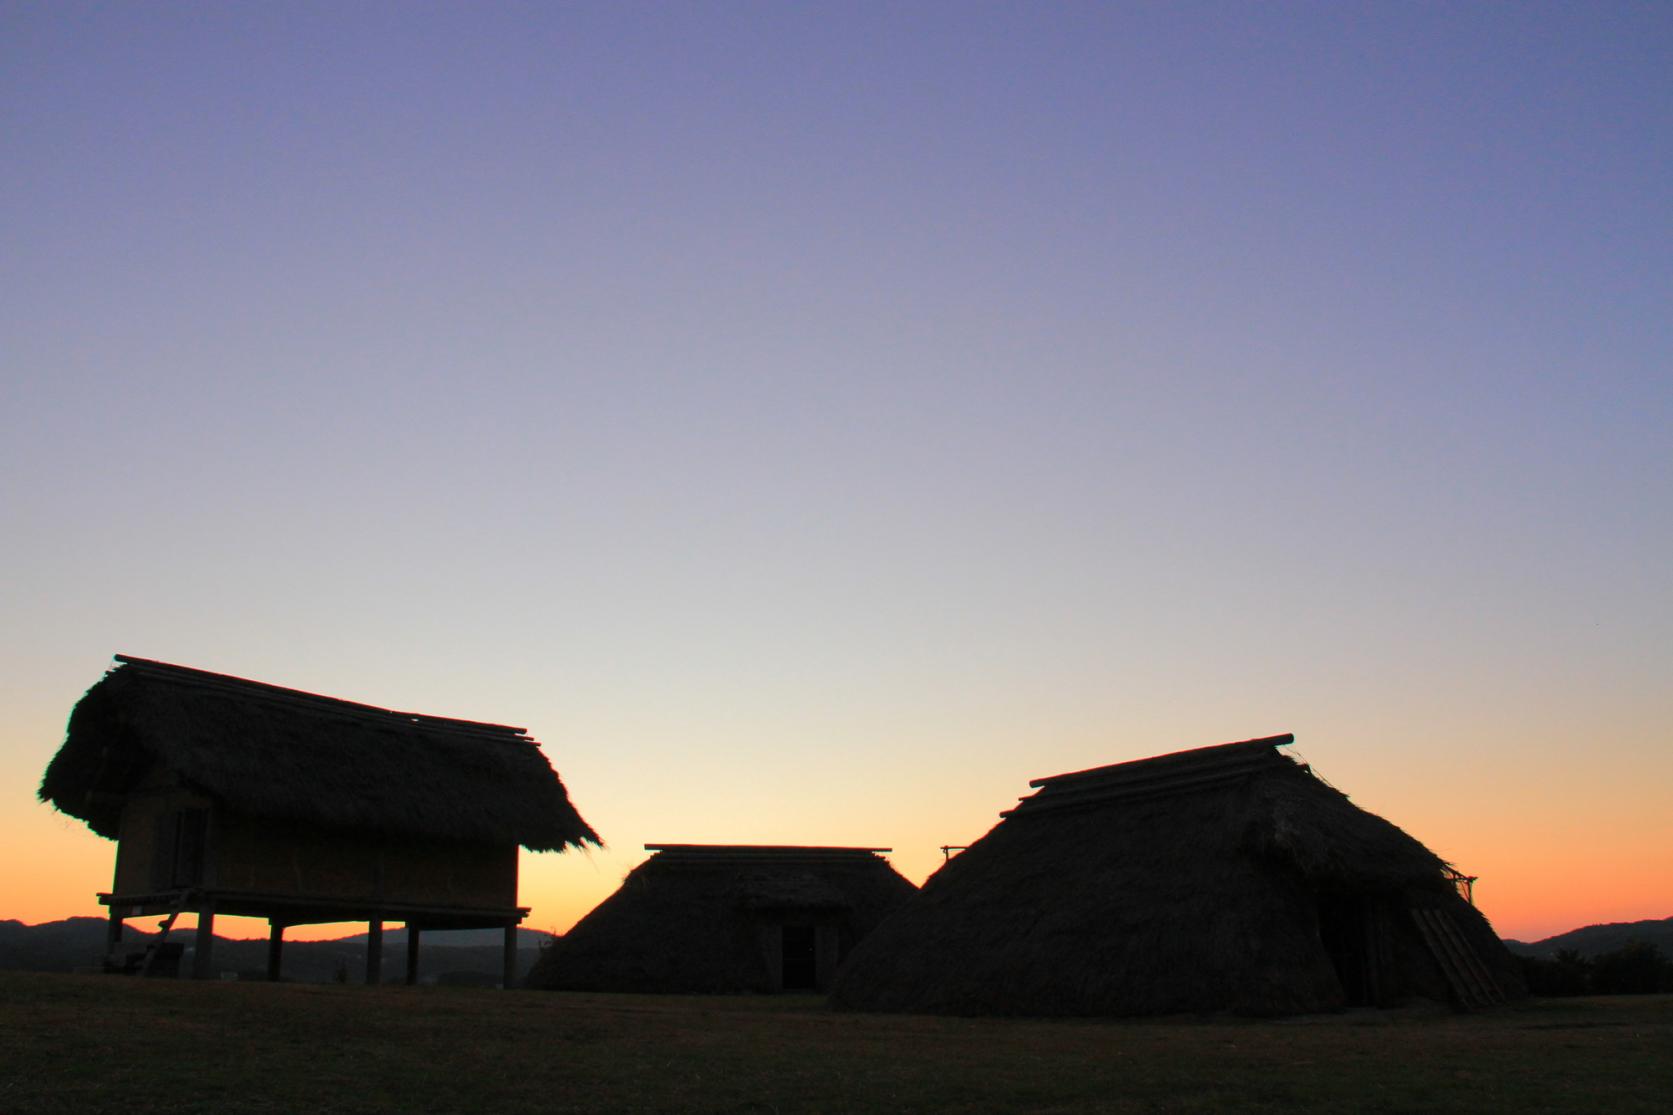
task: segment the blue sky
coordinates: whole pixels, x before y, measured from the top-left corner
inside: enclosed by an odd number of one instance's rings
[[[536,911],[564,923],[608,891],[645,841],[758,839],[897,844],[908,875],[932,868],[934,844],[972,840],[1034,775],[1288,729],[1331,780],[1481,875],[1489,914],[1531,928],[1668,912],[1673,518],[1667,447],[1673,422],[1673,12],[1664,5],[97,5],[0,3],[0,285],[0,534],[7,707],[0,758],[18,792],[0,818],[49,842],[81,840],[28,798],[74,700],[118,650],[396,706],[530,725],[613,850],[582,866],[531,864]],[[1554,894],[1546,869],[1558,853],[1623,865],[1608,889]],[[107,881],[108,848],[92,841],[68,890],[87,899]]]

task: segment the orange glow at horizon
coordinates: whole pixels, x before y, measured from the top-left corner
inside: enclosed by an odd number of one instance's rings
[[[1535,941],[1588,924],[1661,919],[1673,915],[1673,851],[1664,844],[1631,843],[1625,846],[1572,848],[1555,834],[1513,849],[1487,831],[1472,841],[1474,855],[1460,866],[1479,877],[1475,900],[1503,937]],[[0,817],[0,837],[9,847],[36,847],[40,854],[15,857],[7,870],[6,903],[0,915],[32,925],[73,916],[106,917],[94,894],[109,888],[116,845],[91,833],[83,824],[39,806],[21,819],[16,814]],[[523,928],[563,932],[618,887],[624,875],[648,854],[633,846],[623,850],[522,854],[520,903],[531,908]],[[944,861],[938,845],[950,839],[948,832],[923,827],[909,840],[897,840],[889,859],[902,874],[919,885]],[[287,940],[326,940],[365,932],[365,922],[287,927]],[[217,934],[224,937],[266,937],[264,920],[223,916],[217,919]],[[133,918],[129,924],[149,930],[154,918]],[[983,831],[950,834],[965,844]],[[195,925],[193,915],[182,915],[179,927]],[[760,842],[785,841],[783,836],[764,836]],[[832,835],[823,842],[856,842]]]
[[[1034,776],[1235,738],[1228,732],[1200,728],[1170,729],[1160,714],[1154,724],[1140,724],[1133,735],[1161,744],[1120,747],[1076,722],[996,721],[907,748],[857,761],[840,742],[796,756],[801,782],[822,787],[817,799],[764,796],[747,778],[762,760],[747,748],[721,762],[723,741],[688,730],[693,748],[711,757],[695,778],[644,778],[630,752],[549,744],[545,748],[585,818],[610,842],[606,849],[521,855],[519,903],[530,908],[524,928],[562,932],[616,890],[629,870],[644,859],[643,843],[660,841],[832,844],[892,847],[891,863],[917,885],[942,865],[941,844],[967,845],[986,832]],[[1359,805],[1390,820],[1462,870],[1479,877],[1474,899],[1502,936],[1533,941],[1589,924],[1659,919],[1673,915],[1673,849],[1656,764],[1666,765],[1649,730],[1615,732],[1624,745],[1644,752],[1646,777],[1619,784],[1606,766],[1574,767],[1554,742],[1545,746],[1566,779],[1555,787],[1535,744],[1521,740],[1525,769],[1502,770],[1493,747],[1442,741],[1451,777],[1435,780],[1429,761],[1339,725],[1323,724],[1298,732],[1297,752]],[[116,845],[36,800],[0,812],[0,847],[31,850],[0,863],[0,916],[34,924],[72,916],[105,917],[95,895],[111,886]],[[57,744],[72,696],[61,705],[41,700],[30,746],[11,745],[21,776],[37,779]],[[364,932],[364,922],[288,928],[288,940],[320,940]],[[228,918],[217,931],[224,936],[266,936],[265,922]],[[1035,735],[1060,741],[1048,755],[1020,750],[1013,741]],[[884,712],[849,729],[858,739],[888,730]],[[1270,716],[1254,722],[1263,729],[1291,726]],[[970,761],[948,760],[952,743],[965,749]],[[585,734],[573,729],[543,733],[550,740]],[[1555,742],[1568,730],[1559,722],[1549,730]]]

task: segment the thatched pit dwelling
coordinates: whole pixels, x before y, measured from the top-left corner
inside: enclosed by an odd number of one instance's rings
[[[834,1005],[864,1010],[1049,1016],[1228,1011],[1262,1015],[1306,1013],[1355,1005],[1392,1005],[1415,996],[1474,1007],[1524,993],[1518,968],[1483,916],[1460,896],[1456,874],[1437,856],[1392,824],[1361,809],[1277,748],[1293,741],[1286,735],[1198,749],[1043,779],[983,838],[945,864],[913,899],[877,928],[855,952],[832,988]]]
[[[65,741],[45,772],[38,796],[118,844],[114,886],[98,898],[110,909],[112,961],[118,962],[125,917],[198,913],[194,975],[211,976],[214,915],[265,917],[270,923],[269,976],[278,978],[284,929],[299,924],[366,920],[370,927],[367,979],[377,981],[384,920],[407,923],[408,981],[416,978],[419,935],[424,929],[503,928],[507,987],[513,982],[516,927],[528,910],[517,905],[518,846],[547,852],[599,842],[535,742],[520,728],[398,712],[119,654],[116,665],[75,705]]]
[[[788,846],[649,844],[652,855],[629,874],[621,887],[548,949],[529,978],[530,985],[552,989],[668,993],[770,992],[825,989],[848,952],[886,915],[916,892],[879,854],[890,849]]]

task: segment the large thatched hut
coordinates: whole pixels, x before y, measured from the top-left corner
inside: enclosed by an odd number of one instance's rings
[[[517,905],[518,846],[544,852],[598,842],[536,743],[520,728],[398,712],[119,654],[116,665],[75,705],[64,742],[45,772],[38,796],[118,844],[114,886],[99,898],[110,910],[112,954],[117,959],[125,917],[197,913],[195,975],[211,975],[214,915],[260,916],[271,923],[269,974],[277,979],[284,929],[299,924],[366,920],[371,928],[367,979],[376,981],[384,920],[406,922],[409,980],[415,975],[420,930],[503,927],[508,987],[515,957],[515,928],[528,911]]]
[[[547,950],[529,978],[530,985],[554,989],[678,993],[770,992],[826,989],[840,962],[877,923],[916,891],[879,853],[889,849],[788,846],[650,844],[652,855],[629,874],[621,887]]]
[[[1417,997],[1476,1006],[1522,992],[1517,967],[1486,921],[1459,893],[1456,873],[1413,837],[1362,809],[1279,750],[1290,735],[1193,750],[1042,779],[987,835],[951,860],[857,949],[832,987],[833,1003],[856,1009],[968,1014],[1123,1015],[1224,1010],[1260,1014],[1303,1013],[1357,1004],[1382,1005]]]

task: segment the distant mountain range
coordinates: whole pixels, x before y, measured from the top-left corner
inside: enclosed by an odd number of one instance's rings
[[[0,920],[0,970],[72,971],[100,970],[106,949],[107,920],[93,917],[77,917],[30,926],[14,920]],[[420,980],[468,983],[497,983],[503,959],[501,930],[431,931],[421,934]],[[284,979],[301,982],[364,981],[367,934],[362,934],[326,941],[285,941],[283,960]],[[215,936],[215,969],[244,978],[265,978],[267,941],[263,938],[244,940]],[[391,930],[383,935],[382,977],[387,983],[405,979],[405,930]],[[525,976],[538,957],[540,947],[552,935],[534,930],[518,929],[518,976]],[[139,930],[131,921],[124,934],[124,951],[141,951],[157,934]],[[191,947],[196,931],[173,932],[169,939]]]
[[[104,955],[107,923],[103,918],[77,917],[30,926],[15,920],[0,920],[0,970],[74,971],[99,969]],[[502,971],[501,930],[426,931],[421,937],[420,980],[452,982],[495,982]],[[1586,957],[1609,952],[1636,940],[1656,944],[1666,956],[1673,957],[1673,917],[1659,920],[1591,925],[1531,943],[1506,938],[1505,944],[1516,954],[1547,957],[1563,949],[1573,949]],[[367,935],[363,933],[326,941],[285,941],[283,971],[287,981],[326,982],[345,977],[353,983],[364,980]],[[215,952],[216,969],[246,978],[265,978],[266,939],[242,940],[216,937]],[[383,980],[393,983],[404,978],[405,930],[396,928],[383,934]],[[549,933],[519,928],[519,980],[528,973]],[[137,952],[156,935],[138,930],[131,922],[124,936],[124,948]],[[170,936],[190,947],[193,930]]]
[[[1591,925],[1538,941],[1528,942],[1506,939],[1505,943],[1512,952],[1524,955],[1546,957],[1565,949],[1572,949],[1585,956],[1594,956],[1600,953],[1610,952],[1635,941],[1641,941],[1657,945],[1664,955],[1673,958],[1673,918],[1665,919]]]

